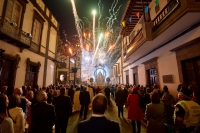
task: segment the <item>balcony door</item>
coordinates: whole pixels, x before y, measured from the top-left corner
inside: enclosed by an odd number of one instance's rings
[[[36,63],[29,60],[31,59],[28,58],[26,63],[27,63],[26,73],[25,84],[27,86],[35,87],[37,84],[38,79],[39,71],[41,65],[40,62]]]
[[[188,85],[193,85],[195,87],[200,88],[200,57],[195,57],[197,58],[193,58],[188,60],[182,61],[183,74],[184,82]]]
[[[7,59],[0,75],[0,86],[8,86],[12,85],[13,75],[14,60],[9,60]]]

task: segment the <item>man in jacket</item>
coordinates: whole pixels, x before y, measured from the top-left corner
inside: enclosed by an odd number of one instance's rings
[[[97,94],[93,99],[92,103],[92,107],[93,113],[91,118],[87,120],[83,121],[78,124],[78,133],[120,133],[120,131],[119,124],[118,123],[108,119],[104,116],[104,114],[107,108],[107,104],[108,102],[106,97],[102,94]]]
[[[81,106],[80,115],[80,119],[82,116],[84,110],[84,119],[86,119],[88,110],[88,108],[90,101],[90,96],[88,91],[86,91],[86,87],[83,87],[83,91],[80,92],[79,99]]]
[[[180,99],[176,105],[175,104],[174,118],[174,122],[179,129],[179,132],[182,133],[189,133],[193,131],[193,130],[200,120],[200,106],[199,104],[195,102],[190,100],[190,92],[187,87],[182,87],[178,93],[178,98]]]
[[[39,103],[36,104],[32,106],[31,115],[31,120],[30,133],[52,133],[52,128],[55,123],[55,111],[54,106],[47,103],[47,96],[46,92],[42,91],[41,91],[37,94],[36,98]]]
[[[66,92],[65,88],[61,88],[60,91],[60,96],[55,97],[53,100],[53,104],[55,107],[56,116],[55,131],[57,133],[66,133],[67,126],[69,117],[70,116],[72,115],[72,106],[71,101],[69,96],[65,96],[65,90]]]

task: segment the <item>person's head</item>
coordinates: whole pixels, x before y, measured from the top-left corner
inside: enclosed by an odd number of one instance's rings
[[[23,93],[22,88],[15,88],[13,92],[13,94],[15,94],[21,96]]]
[[[152,92],[151,99],[152,104],[153,103],[157,103],[155,104],[160,103],[160,97],[158,93],[156,92]]]
[[[98,94],[93,98],[92,103],[92,109],[94,114],[104,114],[105,110],[106,112],[108,102],[106,96],[102,94]]]
[[[60,90],[60,95],[65,95],[66,90],[63,86]]]
[[[47,96],[46,92],[42,91],[41,91],[37,94],[36,98],[38,102],[46,102],[47,100]]]
[[[12,108],[17,107],[20,103],[20,96],[16,94],[13,94],[13,95],[9,97],[9,103],[8,107],[9,109]]]
[[[121,86],[118,86],[118,90],[122,90]]]
[[[182,86],[178,93],[178,98],[181,99],[190,99],[190,94],[191,94],[190,90],[186,87],[184,87]]]
[[[168,89],[168,87],[166,86],[164,86],[163,89],[164,92],[169,92]]]
[[[5,94],[1,93],[0,96],[0,114],[2,114],[6,115],[6,109],[8,106],[9,102],[8,98]]]
[[[28,91],[26,94],[26,98],[30,101],[34,98],[34,92],[32,91]]]

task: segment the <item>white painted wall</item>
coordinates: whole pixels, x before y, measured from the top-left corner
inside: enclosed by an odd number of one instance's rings
[[[54,79],[54,75],[55,65],[53,61],[49,60],[47,60],[47,66],[46,70],[47,68],[46,79],[46,86],[53,84]]]
[[[49,46],[49,50],[53,52],[54,54],[55,52],[56,48],[55,50],[56,46],[57,32],[56,31],[52,26],[50,30],[50,35]]]
[[[17,69],[16,78],[15,84],[14,87],[21,87],[23,86],[25,82],[26,66],[27,66],[26,63],[27,58],[31,58],[29,59],[33,62],[37,62],[35,63],[40,62],[41,64],[41,66],[39,71],[38,80],[38,85],[41,86],[43,85],[43,81],[44,65],[44,57],[41,56],[30,51],[25,49],[22,53],[19,52],[19,48],[5,42],[0,40],[0,48],[5,50],[7,54],[15,56],[17,54],[19,54],[21,58],[20,62],[19,63],[19,68]]]

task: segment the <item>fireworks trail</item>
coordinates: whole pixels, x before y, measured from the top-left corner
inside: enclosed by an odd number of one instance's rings
[[[96,37],[95,32],[95,20],[96,12],[97,11],[93,10],[93,46],[94,48],[93,49],[95,50],[95,44],[96,46],[95,42],[96,44],[95,35]]]
[[[75,5],[74,0],[71,0],[75,21],[76,29],[78,33],[78,36],[82,51],[81,68],[81,74],[85,77],[92,76],[94,73],[94,67],[100,64],[105,65],[111,64],[107,62],[109,62],[114,63],[120,54],[121,44],[120,46],[121,35],[118,35],[119,30],[115,28],[115,26],[119,28],[117,22],[117,17],[121,8],[122,4],[118,6],[118,0],[114,0],[109,10],[108,9],[109,16],[103,17],[103,11],[104,7],[100,0],[99,0],[98,5],[98,15],[94,12],[93,11],[92,24],[89,19],[85,17],[83,17],[83,21],[79,19],[76,9]],[[98,35],[99,37],[100,38],[96,39]],[[84,31],[83,33],[82,35],[82,31]],[[85,25],[88,24],[88,26]],[[97,18],[97,23],[96,21]]]
[[[78,16],[75,4],[74,0],[71,0],[72,7],[75,20],[76,29],[78,33],[80,44],[82,49],[83,46],[83,43],[82,34],[80,26],[80,20]]]

